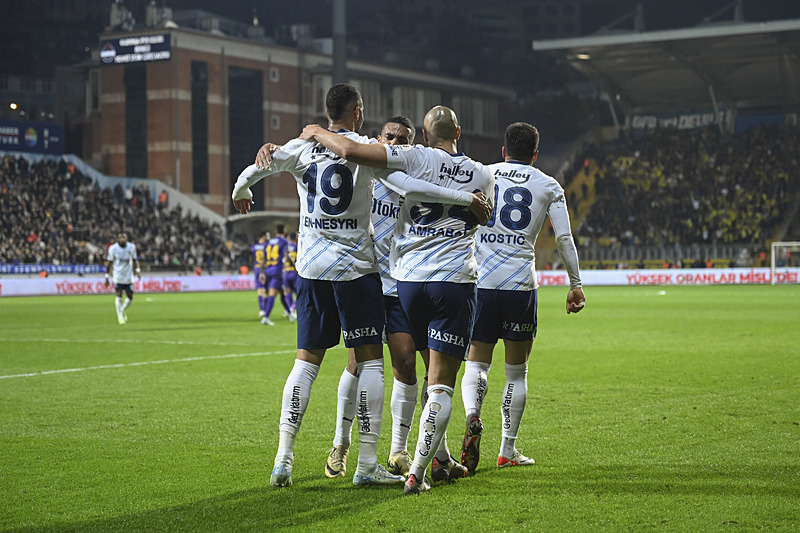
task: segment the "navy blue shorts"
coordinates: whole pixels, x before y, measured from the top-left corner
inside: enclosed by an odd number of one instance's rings
[[[399,298],[394,296],[388,296],[384,295],[384,299],[386,315],[386,333],[410,333],[407,318],[402,308],[401,303]]]
[[[427,348],[453,356],[461,360],[465,360],[471,339],[472,326],[474,321],[476,301],[476,285],[450,282],[416,282],[398,281],[398,294],[408,320],[408,325],[418,351]]]
[[[115,283],[114,286],[115,291],[124,291],[129,294],[133,294],[133,285],[131,284],[121,284]]]
[[[535,339],[537,328],[537,291],[521,291],[478,289],[477,310],[475,324],[472,337],[474,340],[495,345],[499,338],[514,341],[526,341]]]
[[[381,344],[385,325],[385,312],[381,283],[378,273],[372,273],[350,281],[329,281],[308,279],[298,276],[296,308],[297,316],[297,348],[306,350],[327,349],[337,345],[343,333],[345,346],[349,348],[372,344]]]

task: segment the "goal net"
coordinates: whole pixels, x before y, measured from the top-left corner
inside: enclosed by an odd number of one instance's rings
[[[793,241],[791,242],[773,242],[771,245],[771,284],[782,283],[786,282],[780,274],[788,268],[793,268],[800,267],[800,241]]]

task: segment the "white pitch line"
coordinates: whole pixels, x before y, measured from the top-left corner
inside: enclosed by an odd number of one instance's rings
[[[187,345],[227,346],[253,346],[254,343],[222,342],[183,341],[159,340],[120,339],[51,339],[53,338],[19,339],[0,338],[0,342],[35,342],[39,343],[43,342],[62,343],[134,343],[139,344],[143,343],[156,344]]]
[[[211,356],[181,358],[176,359],[113,364],[79,368],[62,369],[11,375],[0,375],[0,380],[5,379],[29,377],[95,370],[120,368],[183,362],[202,361],[208,360],[259,356],[295,353],[295,350],[282,350],[284,351],[261,352],[238,354],[231,354]]]

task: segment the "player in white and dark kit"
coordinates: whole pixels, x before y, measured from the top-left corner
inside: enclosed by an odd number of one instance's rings
[[[479,461],[479,446],[483,426],[480,418],[481,406],[487,390],[487,377],[497,339],[504,339],[506,383],[501,399],[502,440],[497,462],[498,467],[531,465],[535,462],[517,450],[515,444],[527,397],[527,374],[528,360],[537,329],[537,285],[534,246],[547,215],[551,220],[559,254],[568,274],[570,287],[567,297],[567,313],[577,313],[583,308],[585,300],[582,289],[577,252],[572,237],[569,217],[563,189],[556,180],[531,166],[538,154],[539,134],[535,127],[525,123],[513,123],[506,130],[503,151],[504,162],[488,166],[495,178],[495,209],[487,226],[479,228],[477,236],[478,284],[478,308],[469,355],[462,380],[462,397],[466,412],[467,427],[462,447],[461,462],[473,473]]]
[[[416,349],[397,294],[397,281],[391,277],[389,259],[392,239],[398,214],[404,199],[399,193],[380,182],[376,182],[373,194],[371,218],[374,229],[374,244],[383,291],[386,314],[386,342],[390,353],[394,377],[390,405],[392,416],[392,438],[387,467],[391,473],[407,476],[412,459],[407,450],[407,442],[415,411],[418,388],[416,373]],[[326,477],[344,477],[351,438],[351,430],[357,407],[357,372],[354,354],[349,349],[349,361],[339,380],[336,429],[332,447],[328,452],[325,468]],[[414,124],[405,116],[395,116],[387,120],[377,141],[391,145],[407,145],[413,143],[415,134]],[[422,354],[427,366],[427,350]]]
[[[398,173],[381,172],[346,161],[319,144],[296,139],[274,152],[270,168],[261,169],[256,165],[248,166],[238,178],[232,194],[235,206],[240,213],[247,214],[252,203],[249,187],[266,176],[286,171],[295,176],[301,201],[297,270],[298,351],[294,367],[286,381],[281,412],[279,445],[270,482],[275,487],[291,486],[294,441],[309,400],[311,388],[327,349],[337,345],[342,333],[347,347],[354,347],[358,368],[358,412],[360,451],[353,484],[370,485],[402,482],[402,477],[389,474],[377,461],[377,440],[380,432],[384,392],[383,378],[382,335],[385,323],[381,285],[375,260],[370,212],[374,179],[381,179],[410,194],[417,193],[439,193],[461,203],[483,203],[479,197],[434,186]],[[355,133],[363,123],[363,100],[355,87],[347,84],[336,84],[329,90],[326,99],[326,113],[338,136],[351,138],[358,143],[370,140]]]
[[[465,476],[468,471],[450,456],[445,436],[452,408],[452,396],[458,370],[467,353],[473,324],[476,299],[477,263],[474,256],[475,234],[480,221],[460,206],[438,203],[421,203],[408,198],[399,213],[392,250],[392,276],[398,280],[398,293],[417,348],[430,348],[429,399],[422,412],[417,447],[404,492],[416,493],[429,489],[423,475],[432,461],[431,479],[437,484]],[[423,133],[428,146],[382,146],[360,145],[330,134],[317,126],[307,126],[300,138],[315,138],[336,153],[358,163],[398,169],[427,181],[442,184],[457,190],[477,192],[488,195],[493,192],[494,180],[487,167],[456,151],[460,131],[455,114],[449,107],[437,106],[426,114]]]
[[[115,307],[119,325],[127,324],[127,316],[126,311],[132,303],[133,297],[133,276],[134,272],[141,281],[141,272],[135,245],[129,242],[126,233],[119,233],[117,242],[111,245],[108,249],[106,264],[105,284],[107,287],[110,283],[109,277],[112,272],[115,294]],[[123,302],[123,292],[127,296]]]

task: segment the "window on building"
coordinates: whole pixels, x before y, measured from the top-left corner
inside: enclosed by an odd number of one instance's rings
[[[100,71],[96,69],[90,72],[89,81],[89,88],[87,112],[89,114],[100,111],[101,107],[101,103],[100,96],[101,92],[100,79]]]
[[[191,61],[191,113],[192,135],[192,156],[193,192],[204,194],[209,192],[208,129],[208,70],[206,62],[198,61]]]
[[[276,83],[280,81],[280,72],[278,68],[276,67],[271,67],[269,70],[269,80],[274,83]]]
[[[264,131],[263,102],[264,98],[263,81],[263,71],[230,66],[228,73],[229,99],[229,124],[230,182],[227,190],[232,190],[234,182],[243,168],[252,162],[255,156],[265,139]],[[256,210],[264,208],[264,180],[251,187]]]
[[[144,178],[148,177],[147,140],[147,101],[146,64],[131,64],[125,66],[124,78],[125,94],[125,137],[126,159],[126,172],[128,176]]]

